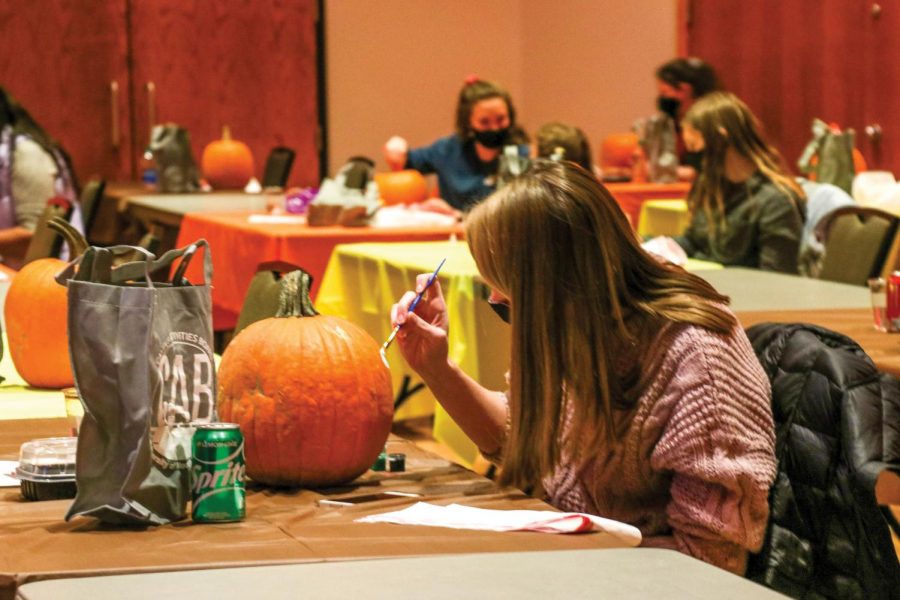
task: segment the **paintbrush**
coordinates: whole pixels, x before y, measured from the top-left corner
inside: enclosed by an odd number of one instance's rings
[[[437,277],[438,273],[445,262],[447,258],[443,258],[439,264],[427,281],[424,287],[416,296],[410,304],[408,308],[408,312],[413,312],[429,287],[433,284]],[[398,324],[394,328],[389,336],[380,349],[380,355],[385,366],[389,368],[388,362],[386,358],[386,351],[395,338],[403,324]]]

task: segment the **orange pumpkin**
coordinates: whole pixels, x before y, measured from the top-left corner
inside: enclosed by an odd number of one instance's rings
[[[277,316],[250,324],[233,339],[223,355],[218,374],[218,412],[222,420],[239,424],[244,436],[247,474],[254,480],[268,485],[317,487],[333,485],[353,480],[372,466],[383,448],[391,427],[393,408],[392,389],[389,371],[381,361],[378,344],[362,329],[340,318],[318,314],[309,299],[310,276],[302,271],[295,271],[282,278],[281,304]]]
[[[245,143],[232,139],[228,125],[224,126],[221,140],[211,142],[204,149],[201,159],[201,167],[204,177],[214,189],[242,189],[254,175],[254,161],[251,151]]]
[[[60,260],[47,258],[33,261],[26,265],[13,277],[6,298],[4,310],[9,352],[17,371],[26,382],[35,387],[48,388],[60,388],[74,386],[74,380],[69,358],[67,331],[67,289],[55,281],[55,275],[65,267],[66,263]]]
[[[381,198],[387,205],[416,203],[425,200],[427,195],[427,184],[425,178],[419,171],[412,169],[375,174],[375,179],[378,185]]]
[[[618,167],[631,167],[634,160],[634,155],[638,148],[638,138],[636,134],[632,132],[624,132],[611,134],[604,138],[601,144],[601,168]]]

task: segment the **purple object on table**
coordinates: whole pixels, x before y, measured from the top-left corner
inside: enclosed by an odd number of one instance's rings
[[[285,212],[293,214],[302,214],[306,213],[309,205],[319,192],[318,188],[306,187],[294,192],[287,193],[285,200]]]

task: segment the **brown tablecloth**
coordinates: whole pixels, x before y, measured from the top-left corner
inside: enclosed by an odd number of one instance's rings
[[[362,494],[377,488],[422,493],[422,500],[442,504],[459,503],[486,508],[550,510],[549,506],[514,489],[502,489],[479,475],[425,452],[408,441],[392,438],[388,450],[407,454],[407,473],[390,474],[369,472],[349,487],[324,491],[273,489],[249,486],[247,498],[247,519],[236,524],[193,524],[189,519],[172,525],[147,528],[120,528],[101,525],[91,519],[79,518],[67,523],[62,520],[70,501],[27,502],[21,498],[18,488],[0,488],[0,599],[14,598],[16,587],[30,581],[62,577],[333,560],[376,557],[485,552],[621,547],[619,540],[607,534],[556,535],[535,533],[501,533],[399,525],[352,523],[358,517],[402,508],[418,499],[399,498],[346,507],[316,506],[317,499],[356,491]],[[65,434],[66,419],[0,421],[0,458],[16,458],[19,444],[32,438]]]

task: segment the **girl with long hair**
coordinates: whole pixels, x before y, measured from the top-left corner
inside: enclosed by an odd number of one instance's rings
[[[466,238],[482,278],[493,288],[492,301],[508,304],[511,318],[511,361],[508,393],[485,390],[448,358],[448,315],[438,281],[428,289],[414,314],[406,309],[416,292],[424,288],[427,274],[391,308],[393,324],[403,324],[397,339],[403,354],[458,424],[486,455],[501,464],[500,481],[543,497],[559,509],[592,513],[636,525],[643,533],[643,545],[674,548],[740,574],[745,568],[747,552],[761,547],[768,514],[768,492],[776,471],[769,383],[735,317],[725,306],[728,300],[700,278],[643,251],[612,196],[591,174],[570,162],[536,160],[530,170],[475,207],[466,218]]]
[[[687,113],[682,124],[684,141],[688,149],[702,153],[702,168],[689,193],[688,201],[691,218],[688,228],[682,236],[675,238],[689,256],[731,265],[796,273],[805,212],[805,197],[801,188],[784,168],[780,154],[762,138],[756,118],[745,104],[732,93],[714,92],[698,100]]]
[[[516,145],[519,156],[528,157],[527,135],[517,124],[516,111],[509,93],[500,84],[470,76],[460,90],[456,108],[455,133],[441,138],[428,146],[411,149],[405,139],[395,136],[388,140],[384,147],[385,160],[391,169],[415,169],[425,174],[437,173],[441,200],[430,200],[427,208],[461,217],[463,211],[488,196],[496,187],[500,154],[507,145]]]

